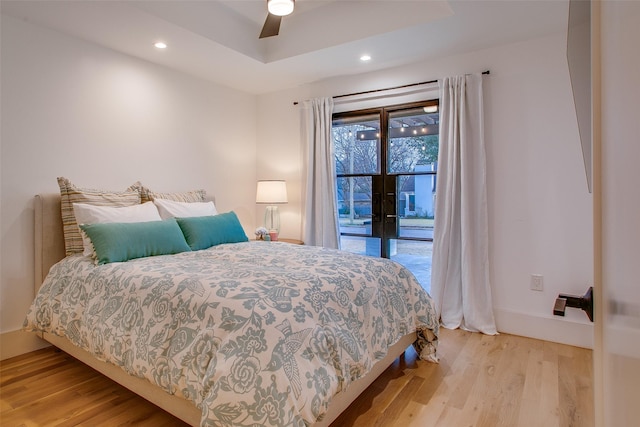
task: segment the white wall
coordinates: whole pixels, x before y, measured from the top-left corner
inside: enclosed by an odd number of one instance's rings
[[[2,68],[1,199],[1,242],[0,327],[3,357],[16,352],[20,334],[11,332],[20,328],[33,295],[34,265],[33,196],[40,192],[58,192],[56,176],[65,176],[78,186],[115,190],[122,190],[137,180],[155,191],[178,191],[201,188],[214,195],[219,212],[235,210],[248,234],[255,229],[256,136],[257,114],[255,96],[210,83],[6,16],[2,16],[1,51]]]
[[[558,293],[583,294],[592,282],[592,219],[591,196],[588,192],[565,54],[566,36],[558,35],[383,71],[331,79],[292,90],[263,95],[259,99],[259,123],[271,123],[270,127],[261,128],[258,150],[258,176],[265,178],[299,158],[300,106],[294,107],[291,102],[319,96],[330,96],[429,80],[445,76],[490,70],[492,74],[484,77],[490,241],[490,273],[496,318],[499,331],[588,347],[592,346],[592,326],[583,312],[569,309],[565,318],[554,317],[551,312]],[[300,235],[300,207],[292,200],[286,208],[292,213],[286,231],[292,238]],[[289,187],[299,188],[302,179],[298,168],[289,168],[286,177]],[[530,274],[543,274],[544,292],[529,290]],[[425,96],[432,100],[434,91],[430,89]],[[384,102],[397,103],[396,98]]]
[[[300,176],[302,169],[302,157],[299,147],[301,132],[299,125],[298,114],[299,110],[290,100],[298,94],[298,89],[290,92],[281,92],[274,96],[259,97],[258,106],[257,179],[284,179],[287,185],[288,203],[279,206],[281,221],[280,236],[286,238],[301,238],[301,222],[302,184]],[[262,223],[265,209],[265,205],[256,205],[256,216],[258,223]]]

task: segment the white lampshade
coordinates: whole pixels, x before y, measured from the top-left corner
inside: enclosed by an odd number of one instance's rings
[[[256,203],[271,204],[277,204],[288,203],[286,185],[285,180],[265,180],[263,181],[258,181],[257,186]]]
[[[288,15],[292,13],[294,9],[294,0],[268,0],[268,10],[271,14],[279,16],[284,16]]]

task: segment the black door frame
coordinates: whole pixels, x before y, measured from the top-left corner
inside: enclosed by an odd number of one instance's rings
[[[339,178],[358,177],[371,177],[372,193],[371,206],[372,210],[371,225],[371,233],[367,235],[353,233],[339,233],[347,236],[380,238],[380,256],[384,258],[390,258],[390,240],[432,241],[432,238],[400,237],[398,232],[397,191],[397,180],[400,175],[432,175],[436,172],[426,173],[388,173],[387,157],[388,153],[388,144],[389,114],[393,112],[429,106],[439,106],[439,99],[431,100],[401,104],[385,107],[374,108],[334,114],[333,119],[345,119],[371,115],[378,115],[380,124],[379,136],[377,174],[339,174]]]

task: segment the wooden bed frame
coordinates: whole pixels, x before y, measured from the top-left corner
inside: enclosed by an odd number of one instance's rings
[[[88,352],[75,346],[65,339],[48,333],[39,333],[40,337],[96,370],[189,424],[195,426],[200,424],[201,412],[193,403],[182,398],[171,395],[144,379],[130,376],[119,367],[96,359]],[[36,195],[35,200],[35,291],[37,292],[51,267],[65,256],[61,214],[61,199],[58,193]],[[415,339],[415,332],[403,337],[400,341],[390,348],[386,357],[375,364],[370,373],[354,383],[345,391],[334,397],[323,421],[313,425],[317,427],[329,426],[384,370],[412,344]]]

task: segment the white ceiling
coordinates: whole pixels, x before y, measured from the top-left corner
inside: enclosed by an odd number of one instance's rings
[[[293,14],[283,18],[279,36],[259,40],[258,36],[267,14],[265,0],[63,1],[2,0],[0,6],[3,13],[60,31],[139,58],[167,66],[198,77],[255,94],[277,91],[330,77],[372,71],[433,58],[441,57],[566,31],[569,0],[446,0],[297,0]],[[161,51],[152,46],[157,40],[165,41],[169,47]],[[373,57],[367,64],[358,59],[365,52]]]

